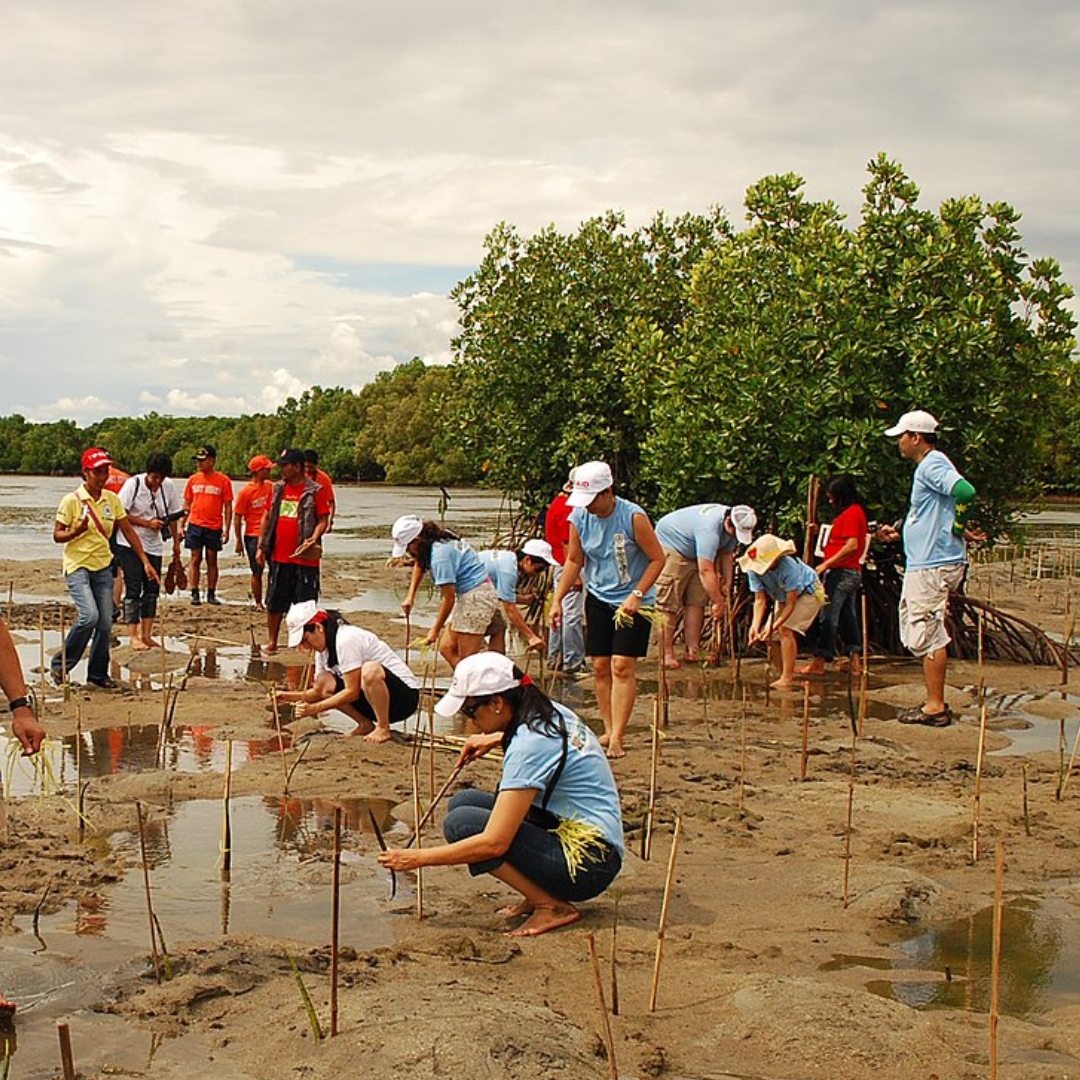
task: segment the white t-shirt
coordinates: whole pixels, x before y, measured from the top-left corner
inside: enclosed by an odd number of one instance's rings
[[[380,638],[371,632],[350,624],[341,624],[338,628],[336,640],[337,665],[330,667],[327,662],[328,650],[322,650],[315,655],[315,677],[328,670],[339,676],[362,667],[364,663],[374,660],[393,673],[408,687],[419,689],[419,681],[402,659]]]
[[[119,498],[129,515],[143,519],[158,518],[162,520],[170,513],[175,513],[182,509],[182,502],[170,478],[164,478],[158,492],[151,491],[146,482],[146,474],[142,473],[128,478],[120,489]],[[162,555],[164,550],[162,532],[137,525],[133,525],[147,555]],[[123,546],[130,546],[122,532],[117,531],[117,542]],[[175,522],[172,527],[177,527]]]

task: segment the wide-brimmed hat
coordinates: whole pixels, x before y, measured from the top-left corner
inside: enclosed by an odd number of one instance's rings
[[[907,432],[919,434],[931,434],[936,433],[939,423],[933,415],[923,410],[915,410],[904,413],[894,426],[883,433],[888,437],[897,437]]]
[[[291,605],[287,613],[286,620],[288,631],[288,647],[293,648],[299,645],[303,637],[305,627],[310,624],[324,622],[327,617],[327,613],[319,608],[315,601],[305,601]]]
[[[554,556],[551,544],[541,538],[536,538],[526,541],[521,550],[523,554],[527,555],[535,559],[544,561],[551,565],[558,565],[557,561]]]
[[[745,572],[764,573],[781,557],[785,555],[793,555],[797,549],[792,541],[782,539],[770,534],[763,534],[757,538],[744,555],[738,560],[741,569]]]
[[[403,515],[396,519],[392,526],[392,537],[393,541],[392,558],[401,558],[406,554],[408,545],[419,536],[423,528],[423,522],[417,515]]]
[[[737,505],[731,508],[729,515],[738,543],[746,545],[752,542],[753,532],[757,524],[756,512],[748,505]]]
[[[486,651],[473,654],[461,660],[455,669],[452,682],[447,692],[434,706],[436,713],[445,718],[456,715],[468,697],[484,697],[504,692],[521,685],[521,680],[514,675],[514,662],[502,653]]]
[[[599,461],[591,461],[578,466],[574,472],[573,489],[566,502],[573,507],[587,507],[597,495],[613,486],[613,477],[609,464]]]

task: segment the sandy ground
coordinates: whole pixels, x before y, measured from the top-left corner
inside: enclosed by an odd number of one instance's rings
[[[1005,895],[1054,894],[1080,918],[1076,868],[1080,781],[1058,802],[1059,752],[988,758],[982,777],[979,860],[972,860],[979,727],[973,700],[975,664],[950,666],[950,698],[962,712],[962,722],[944,731],[902,726],[889,718],[897,707],[920,701],[918,668],[899,661],[874,663],[864,737],[857,743],[846,907],[844,856],[853,742],[842,691],[823,702],[814,683],[802,781],[804,692],[764,697],[765,669],[760,657],[745,662],[746,702],[727,670],[676,674],[657,772],[657,819],[650,861],[640,859],[642,822],[649,798],[651,696],[639,698],[627,758],[616,765],[631,853],[619,880],[574,927],[533,940],[511,940],[495,910],[508,897],[495,880],[473,879],[461,868],[427,870],[423,880],[424,919],[417,920],[413,881],[383,905],[395,944],[372,952],[355,951],[347,910],[342,919],[338,1037],[315,1042],[284,952],[295,954],[324,1027],[329,1025],[329,951],[259,937],[170,942],[175,978],[157,987],[148,970],[115,973],[114,990],[98,1007],[165,1035],[185,1035],[194,1048],[190,1076],[328,1079],[359,1068],[372,1075],[589,1078],[609,1075],[588,944],[594,934],[605,998],[612,1005],[612,951],[617,958],[618,1013],[611,1021],[618,1073],[622,1076],[809,1078],[989,1077],[988,1016],[964,1009],[917,1010],[866,990],[882,974],[869,966],[898,936],[985,908],[993,902],[996,842],[1005,842]],[[125,870],[105,844],[70,837],[70,814],[58,799],[9,800],[0,879],[0,926],[11,935],[14,916],[33,911],[50,881],[44,912],[104,889]],[[354,738],[323,739],[305,755],[292,778],[291,794],[332,800],[377,795],[404,808],[411,799],[410,750],[399,743],[373,748]],[[999,1031],[1001,1078],[1080,1077],[1080,1002],[1022,1019],[1003,1016]],[[86,808],[99,833],[133,825],[137,798],[159,815],[181,800],[220,794],[220,776],[150,771],[95,780]],[[256,682],[220,682],[193,676],[176,704],[175,724],[198,718],[219,737],[266,737],[266,697]],[[72,735],[78,713],[84,728],[160,721],[161,693],[138,687],[118,695],[76,689],[67,702],[51,696],[46,717],[51,736]],[[994,709],[991,727],[1013,727],[1008,702],[1036,695],[1031,711],[1052,721],[1077,715],[1054,670],[991,665],[986,683],[1010,697]],[[168,632],[242,644],[262,630],[242,605],[216,609],[171,603]],[[330,560],[325,569],[324,594],[347,596],[392,578],[379,564]],[[282,794],[282,763],[271,755],[245,764],[234,776],[234,794]],[[55,594],[59,580],[52,563],[0,563],[0,581],[14,580],[20,594]],[[664,888],[676,818],[681,824],[656,1009],[648,1009]],[[1045,599],[1016,596],[1016,607],[1058,629],[1065,599],[1049,587]],[[16,604],[12,622],[27,635],[56,620],[56,605]],[[378,848],[370,832],[356,828],[346,840],[365,868]],[[362,622],[400,646],[402,630],[385,616],[364,616]],[[498,767],[478,762],[468,781],[491,787]],[[118,1065],[79,1063],[88,1078],[117,1074]],[[823,970],[837,955],[867,958],[860,966]],[[948,973],[930,969],[896,976],[940,983]],[[443,751],[435,763],[441,780],[455,759]],[[652,659],[642,667],[643,682],[657,677]],[[988,748],[1006,744],[1000,731],[990,732]],[[187,656],[170,657],[178,678]]]

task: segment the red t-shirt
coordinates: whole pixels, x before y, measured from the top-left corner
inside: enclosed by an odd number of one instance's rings
[[[267,480],[262,482],[251,481],[240,491],[235,503],[234,512],[237,517],[242,517],[244,522],[244,536],[257,536],[272,494],[273,485],[271,481]]]
[[[833,569],[860,569],[866,547],[868,535],[868,524],[865,512],[859,504],[852,504],[839,514],[834,521],[824,548],[824,558],[829,559],[842,548],[848,540],[854,538],[856,542],[855,550],[838,563],[831,564]]]
[[[545,519],[545,538],[552,548],[554,557],[560,566],[564,565],[567,545],[570,537],[569,516],[573,509],[567,503],[568,495],[564,492],[560,492],[550,504]]]
[[[224,522],[224,504],[233,502],[233,492],[231,480],[225,474],[215,471],[207,475],[200,471],[191,476],[186,485],[184,499],[189,508],[188,524],[212,530],[221,530]]]
[[[299,501],[304,491],[306,478],[293,485],[286,485],[282,496],[278,518],[275,530],[273,549],[271,555],[272,561],[308,566],[317,566],[320,559],[296,559],[292,557],[299,543]],[[325,488],[320,488],[315,497],[315,512],[317,517],[328,516],[330,511],[330,496]]]

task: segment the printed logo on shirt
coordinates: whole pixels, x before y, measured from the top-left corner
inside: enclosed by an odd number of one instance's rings
[[[296,518],[298,515],[299,499],[293,499],[283,498],[281,504],[279,516],[289,518]]]
[[[619,532],[614,535],[615,554],[616,564],[620,584],[624,584],[629,583],[630,579],[627,554],[626,550],[627,540],[627,535]]]

